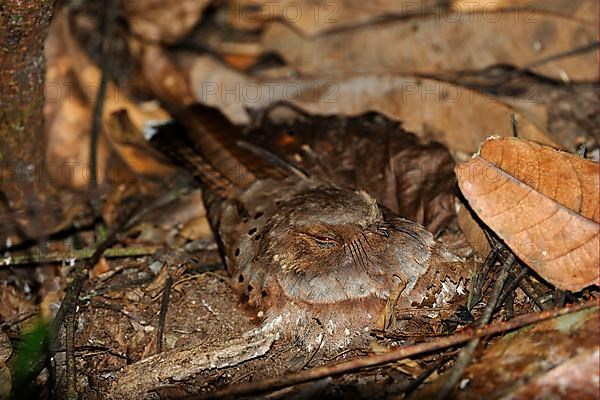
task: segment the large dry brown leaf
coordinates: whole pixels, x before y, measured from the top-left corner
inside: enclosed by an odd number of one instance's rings
[[[484,222],[502,238],[519,257],[544,278],[560,289],[578,291],[590,285],[599,283],[599,205],[600,171],[597,163],[529,141],[510,138],[493,138],[483,144],[478,155],[469,162],[456,167],[460,188],[473,209]]]
[[[142,132],[138,131],[128,117],[127,111],[121,110],[110,115],[106,122],[105,130],[107,138],[115,150],[127,164],[128,168],[137,174],[167,178],[174,172],[174,168],[167,159],[148,144],[144,137]]]
[[[600,382],[598,378],[598,369],[600,360],[598,356],[598,342],[600,338],[600,328],[598,324],[599,313],[597,307],[568,315],[551,319],[532,326],[529,326],[503,336],[483,347],[465,372],[463,379],[465,385],[455,389],[447,398],[458,400],[494,399],[539,399],[597,399]],[[445,381],[444,377],[429,385],[416,392],[414,398],[432,398]]]
[[[406,20],[398,20],[370,25],[347,31],[336,32],[308,40],[283,23],[273,23],[267,28],[263,37],[263,44],[266,50],[276,52],[303,74],[319,76],[362,72],[375,73],[426,74],[430,75],[460,71],[480,70],[495,65],[509,65],[530,70],[557,80],[596,81],[599,77],[596,52],[591,51],[550,61],[537,65],[532,64],[550,56],[587,46],[596,41],[598,25],[548,13],[539,13],[529,18],[525,13],[505,10],[491,15],[480,13],[458,13],[456,17],[451,16],[439,17],[435,15]]]
[[[331,0],[320,2],[316,2],[312,0],[283,0],[279,1],[265,0],[233,0],[228,3],[226,14],[229,23],[240,28],[246,28],[255,27],[266,21],[282,20],[304,35],[314,36],[329,31],[337,30],[371,22],[378,19],[393,17],[403,17],[424,13],[436,5],[437,0],[376,0],[366,2],[362,0]]]
[[[366,2],[362,0],[332,0],[321,2],[306,0],[232,0],[227,3],[225,14],[229,23],[240,28],[255,28],[266,21],[281,20],[306,36],[316,36],[328,32],[371,23],[383,18],[398,17],[404,18],[421,16],[428,12],[435,12],[441,17],[449,13],[448,9],[434,7],[440,3],[432,0],[379,0]],[[574,1],[554,0],[535,1],[527,0],[486,0],[480,1],[456,0],[450,4],[452,10],[457,10],[463,13],[477,10],[487,13],[490,17],[502,10],[516,9],[523,15],[532,18],[539,13],[547,12],[591,22],[597,21],[598,13],[598,2],[594,0],[578,0]]]
[[[377,111],[395,120],[400,120],[406,130],[421,136],[432,138],[446,145],[451,151],[472,154],[486,137],[492,134],[512,136],[510,121],[513,109],[489,96],[441,81],[388,75],[372,76],[359,76],[338,80],[296,80],[292,79],[264,80],[253,78],[227,68],[210,57],[199,57],[191,68],[190,81],[198,101],[219,108],[235,123],[249,123],[248,109],[261,109],[276,101],[287,101],[311,113],[325,115],[329,114],[358,115],[368,111]],[[558,146],[544,131],[524,117],[517,113],[520,137]]]

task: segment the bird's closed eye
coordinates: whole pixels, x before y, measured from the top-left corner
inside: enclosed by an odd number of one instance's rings
[[[338,243],[338,241],[333,238],[328,236],[319,235],[315,235],[313,236],[312,236],[317,244],[321,247],[326,248],[335,247]]]

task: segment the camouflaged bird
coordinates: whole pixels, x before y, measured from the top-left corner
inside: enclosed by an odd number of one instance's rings
[[[217,110],[197,106],[175,116],[185,126],[189,142],[180,142],[169,136],[158,140],[158,146],[203,183],[208,215],[221,248],[232,285],[244,301],[256,309],[266,328],[279,330],[284,337],[303,343],[309,350],[318,346],[338,349],[363,341],[372,328],[382,328],[380,316],[395,289],[401,291],[397,303],[407,306],[419,306],[427,299],[429,305],[444,302],[443,281],[461,265],[461,260],[435,241],[432,234],[416,223],[400,218],[381,206],[367,192],[352,190],[314,177],[310,177],[266,152],[240,141],[240,133]]]

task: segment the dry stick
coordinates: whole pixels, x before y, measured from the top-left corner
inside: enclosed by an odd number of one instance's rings
[[[90,130],[90,144],[89,151],[91,174],[89,185],[90,201],[92,212],[94,217],[100,213],[100,207],[95,194],[97,187],[97,152],[98,142],[102,121],[103,108],[106,95],[106,89],[110,75],[110,68],[112,59],[109,54],[112,42],[111,37],[116,21],[118,9],[118,0],[110,0],[107,6],[105,15],[104,16],[101,49],[102,60],[100,65],[101,73],[101,80],[98,90],[97,97],[92,118],[92,124]],[[67,350],[66,355],[67,366],[73,365],[72,371],[67,368],[67,382],[73,380],[73,388],[68,386],[67,391],[67,398],[77,397],[75,385],[74,383],[75,377],[69,375],[70,372],[74,374],[74,357],[73,342],[67,339],[66,346]],[[72,308],[63,316],[69,316],[71,310],[77,303],[85,276],[77,274],[75,279],[80,280],[74,298],[69,306]],[[74,324],[74,318],[68,317],[65,328],[68,334],[70,331],[74,337],[75,327],[70,325]],[[94,253],[99,258],[91,266],[98,262],[103,253],[110,245],[98,252]],[[113,241],[117,240],[115,231]],[[56,327],[56,334],[61,326]],[[75,392],[71,394],[70,389],[75,390]],[[104,243],[109,243],[106,239]],[[63,303],[59,310],[63,308]],[[51,338],[52,343],[55,338]]]
[[[101,73],[101,80],[100,82],[93,114],[92,123],[90,134],[90,161],[91,173],[89,186],[90,186],[91,200],[95,216],[98,210],[98,205],[94,195],[97,185],[97,147],[102,121],[103,108],[106,95],[106,89],[110,76],[110,68],[112,59],[110,56],[110,51],[112,42],[111,37],[116,22],[118,6],[118,0],[111,0],[107,6],[104,17],[101,50],[102,59],[100,67]]]
[[[514,309],[515,291],[518,284],[518,277],[513,276],[513,273],[509,273],[503,292],[500,297],[496,304],[495,311],[499,311],[504,306],[505,314],[504,320],[510,319],[514,317]]]
[[[481,301],[483,288],[487,274],[488,274],[490,269],[494,264],[499,253],[503,246],[501,244],[492,241],[492,247],[482,266],[480,271],[478,271],[475,277],[472,281],[472,289],[469,294],[469,297],[467,303],[467,308],[470,312],[474,306]]]
[[[512,282],[510,282],[507,288],[504,292],[505,292],[499,300],[496,305],[496,308],[499,308],[508,298],[516,289],[523,278],[528,274],[528,270],[524,267],[517,275],[517,276],[513,278]]]
[[[506,297],[504,306],[506,315],[505,319],[510,319],[514,317],[514,308],[515,296],[515,292],[514,290],[508,293],[510,294]]]
[[[479,328],[468,328],[458,333],[448,336],[440,337],[433,341],[399,348],[383,354],[359,358],[332,365],[328,365],[299,372],[258,381],[227,387],[222,390],[197,396],[190,396],[189,399],[213,399],[226,397],[247,395],[274,390],[349,372],[364,368],[378,366],[416,355],[435,351],[467,342],[475,338],[494,335],[560,316],[591,308],[598,307],[598,300],[595,299],[582,304],[553,310],[527,314],[505,322],[499,322]]]
[[[518,133],[516,117],[515,113],[511,113],[511,125],[512,129],[513,137],[517,138],[518,137]]]
[[[481,340],[480,338],[475,338],[469,342],[467,346],[460,352],[455,364],[449,374],[441,389],[435,397],[436,400],[443,400],[452,391],[462,376],[465,370],[470,363],[474,353]],[[503,288],[508,276],[510,270],[515,260],[515,256],[511,252],[502,266],[491,295],[483,314],[477,325],[481,328],[490,321]]]
[[[5,257],[0,267],[7,266],[47,263],[53,263],[71,260],[81,260],[91,258],[96,251],[96,247],[87,247],[89,248],[77,249],[65,252],[58,251],[47,253],[37,253],[11,255],[9,259]],[[149,255],[153,254],[163,246],[137,246],[135,247],[111,248],[106,250],[103,255],[106,258],[112,258],[133,257]]]
[[[566,291],[560,290],[561,289],[556,289],[554,294],[555,306],[559,307],[563,307],[566,301],[567,294]]]
[[[172,277],[168,276],[166,280],[165,285],[163,292],[163,295],[159,318],[157,334],[157,354],[162,352],[162,346],[165,324],[169,301],[171,288],[173,281]]]
[[[518,285],[528,297],[532,299],[537,306],[542,310],[548,310],[552,307],[541,300],[540,295],[527,276],[525,276]]]

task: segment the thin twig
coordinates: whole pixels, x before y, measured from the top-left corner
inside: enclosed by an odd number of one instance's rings
[[[511,125],[513,136],[514,137],[518,137],[518,129],[516,117],[515,113],[511,113]]]
[[[460,352],[454,365],[442,387],[438,392],[436,396],[436,400],[442,400],[451,392],[458,382],[466,369],[470,363],[474,353],[481,340],[479,337],[470,341],[466,347]],[[481,327],[485,326],[490,320],[493,314],[505,283],[508,277],[509,272],[515,260],[515,256],[511,253],[507,258],[501,268],[495,283],[493,290],[483,314],[477,325]]]
[[[166,280],[163,292],[163,296],[161,306],[159,317],[157,333],[157,354],[162,352],[162,347],[165,325],[169,302],[170,297],[170,293],[173,281],[172,277],[169,275]]]
[[[66,261],[78,261],[91,258],[96,250],[95,246],[81,249],[74,249],[67,251],[60,251],[45,253],[35,253],[11,255],[10,257],[5,257],[0,266],[10,266],[34,264],[59,263]],[[112,248],[106,250],[102,256],[106,258],[114,258],[133,257],[151,255],[162,248],[162,246],[138,246],[134,247]]]
[[[497,310],[508,298],[512,294],[513,294],[516,289],[523,278],[528,274],[528,270],[524,267],[512,280],[508,285],[502,296],[496,305]]]
[[[567,295],[566,291],[560,290],[561,289],[556,289],[553,295],[555,304],[558,307],[563,307],[565,304]]]
[[[511,319],[514,317],[514,306],[515,296],[515,292],[514,290],[510,292],[509,293],[505,300],[505,306],[504,304],[506,315],[506,320]]]
[[[436,351],[445,348],[458,345],[479,337],[490,336],[517,329],[524,326],[540,322],[549,319],[598,306],[598,300],[594,299],[585,303],[560,309],[527,314],[505,322],[500,322],[480,328],[472,329],[468,328],[458,333],[449,336],[439,337],[432,341],[399,348],[387,353],[358,358],[337,364],[324,366],[254,382],[239,384],[211,393],[188,397],[190,399],[211,399],[247,395],[276,390],[286,387],[358,370],[364,368],[378,366],[428,352]]]
[[[123,360],[127,361],[129,364],[135,362],[127,354],[123,354],[119,352],[108,347],[102,346],[87,345],[85,346],[80,346],[74,347],[74,353],[84,353],[79,356],[86,357],[93,354],[108,354]],[[61,353],[66,352],[66,349],[58,348],[53,351],[56,353]]]
[[[118,0],[110,0],[107,5],[103,21],[103,28],[101,50],[102,60],[100,65],[101,75],[101,79],[98,90],[96,102],[94,108],[92,123],[90,134],[90,162],[91,172],[89,185],[94,214],[98,211],[94,194],[96,190],[98,177],[97,174],[97,146],[101,127],[104,102],[106,95],[106,88],[111,75],[110,70],[112,59],[110,55],[112,42],[112,33],[116,22],[118,7]]]
[[[500,251],[503,246],[497,243],[492,242],[492,247],[482,266],[480,271],[476,274],[475,279],[472,280],[472,286],[467,303],[467,308],[470,312],[476,304],[483,298],[482,292],[485,279],[490,269],[495,262]]]
[[[533,285],[530,280],[526,275],[520,282],[519,286],[528,297],[542,310],[547,310],[551,308],[551,306],[542,301],[537,289]]]

